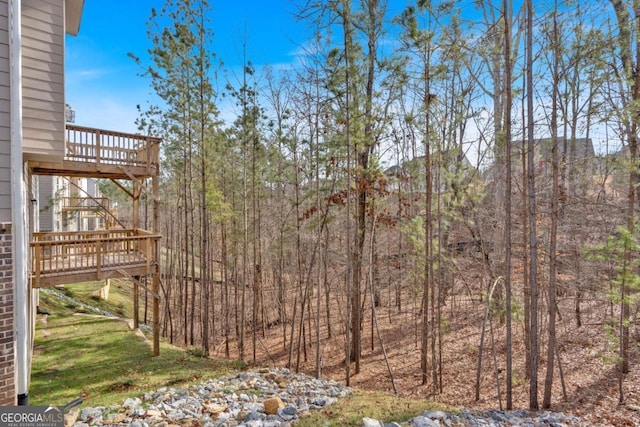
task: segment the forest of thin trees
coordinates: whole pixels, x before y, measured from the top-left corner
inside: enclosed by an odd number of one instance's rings
[[[386,0],[310,0],[298,2],[295,19],[311,29],[308,40],[301,41],[296,66],[257,69],[243,40],[243,69],[230,71],[216,54],[216,36],[208,18],[216,11],[207,0],[166,0],[162,9],[152,11],[147,27],[151,50],[131,53],[161,103],[141,108],[139,131],[162,137],[161,215],[162,335],[172,343],[249,362],[264,354],[264,339],[276,340],[289,368],[299,370],[305,361],[322,377],[328,342],[339,342],[346,384],[366,366],[365,347],[381,347],[394,391],[396,387],[381,328],[394,321],[413,325],[420,358],[414,365],[422,384],[434,394],[443,391],[449,329],[462,299],[482,307],[484,314],[478,333],[476,395],[482,369],[499,358],[505,372],[495,378],[498,396],[512,409],[514,377],[527,382],[530,409],[550,408],[562,379],[562,354],[556,326],[560,319],[577,330],[585,327],[585,311],[594,304],[600,306],[599,329],[610,342],[611,363],[617,368],[619,401],[623,401],[638,322],[638,137],[640,121],[640,11],[637,1],[508,0],[463,2],[418,0],[395,16],[388,12]],[[505,351],[490,351],[496,338]]]

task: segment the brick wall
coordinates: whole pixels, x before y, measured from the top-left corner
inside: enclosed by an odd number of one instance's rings
[[[14,366],[14,344],[15,340],[14,333],[13,291],[12,268],[12,244],[11,223],[0,223],[0,405],[16,405],[16,396]]]

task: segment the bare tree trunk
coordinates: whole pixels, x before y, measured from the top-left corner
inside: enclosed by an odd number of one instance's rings
[[[444,282],[443,277],[443,269],[441,253],[442,233],[441,225],[442,213],[440,209],[440,175],[439,171],[442,166],[442,151],[440,146],[436,143],[436,159],[434,167],[435,173],[435,178],[432,184],[431,192],[433,193],[433,186],[435,183],[436,193],[436,235],[431,240],[431,258],[435,262],[430,262],[431,269],[430,298],[431,339],[432,390],[437,393],[438,387],[438,380],[439,366],[437,346],[437,338],[440,333],[440,327],[438,317],[439,309],[437,308],[440,304],[441,288]],[[432,265],[437,262],[437,269],[438,275],[436,278],[436,271]],[[437,245],[434,249],[434,241],[437,241]],[[435,225],[432,224],[432,231]],[[438,254],[436,258],[435,252]]]
[[[259,200],[258,193],[257,172],[258,136],[255,122],[257,119],[251,116],[252,150],[251,162],[252,200],[252,244],[253,276],[252,286],[253,290],[252,313],[252,360],[256,362],[256,348],[257,340],[259,299],[261,284],[261,271],[259,245],[260,240],[259,229]]]
[[[484,316],[481,328],[481,332],[478,355],[476,372],[475,395],[475,400],[476,402],[480,400],[480,393],[481,377],[484,343],[485,336],[487,323],[491,314],[491,307],[493,303],[493,295],[498,283],[501,278],[497,278],[491,286],[487,295],[487,305]]]
[[[503,127],[505,148],[505,214],[505,295],[506,329],[506,405],[508,410],[512,409],[513,404],[512,399],[512,342],[511,273],[511,264],[512,246],[511,242],[512,222],[511,216],[512,192],[512,152],[511,129],[511,116],[512,102],[511,89],[512,83],[511,72],[512,68],[511,63],[511,0],[504,0],[503,6],[505,23],[504,46],[504,59],[505,63],[504,82],[504,123]]]
[[[295,180],[294,184],[295,190],[296,233],[296,251],[297,255],[296,259],[297,267],[297,288],[294,299],[292,311],[290,336],[289,343],[288,362],[287,367],[291,370],[293,354],[295,330],[297,317],[298,302],[302,295],[303,277],[303,267],[301,249],[301,228],[300,201],[300,194],[298,150],[297,144],[294,144],[293,151],[293,159],[295,171]],[[303,327],[301,322],[300,328]],[[298,347],[298,355],[299,353],[299,345]],[[301,305],[304,302],[300,301]]]
[[[527,14],[527,34],[526,38],[527,52],[527,83],[526,87],[527,105],[527,136],[528,158],[528,181],[529,203],[529,242],[530,258],[529,283],[531,290],[531,331],[530,338],[531,342],[530,389],[530,396],[529,409],[538,410],[538,326],[538,315],[537,248],[536,207],[534,154],[535,153],[534,140],[533,79],[532,65],[533,61],[532,45],[533,35],[533,11],[532,0],[526,0]]]
[[[226,224],[223,224],[221,228],[221,254],[222,270],[223,292],[223,305],[222,309],[223,323],[225,342],[225,357],[230,358],[230,331],[231,303],[230,299],[228,266],[227,251],[227,239]],[[223,185],[223,193],[224,191],[224,183]]]
[[[351,177],[351,114],[350,110],[351,106],[351,85],[350,81],[351,73],[351,57],[352,39],[350,0],[343,0],[343,26],[345,65],[345,126],[345,141],[347,152],[347,165],[346,169],[347,181],[346,231],[347,240],[346,245],[347,257],[346,287],[345,285],[346,297],[346,314],[345,353],[345,381],[347,386],[350,386],[350,370],[352,358],[352,334],[356,333],[349,324],[353,315],[352,293],[354,293],[353,287],[357,286],[353,280],[353,258],[351,238]]]
[[[188,188],[187,184],[188,180],[187,158],[187,150],[186,145],[183,150],[185,159],[183,169],[182,195],[184,203],[183,206],[184,211],[183,224],[184,228],[183,232],[184,246],[179,249],[184,259],[184,270],[181,275],[180,279],[184,285],[184,291],[182,292],[184,296],[183,315],[183,323],[184,329],[183,333],[184,345],[188,346],[189,306],[189,274],[190,260],[188,248],[189,248],[189,238],[190,230],[188,198]]]
[[[521,146],[521,159],[522,201],[521,217],[522,227],[522,254],[523,278],[524,320],[525,367],[525,378],[530,379],[530,364],[531,360],[530,339],[531,330],[530,319],[530,313],[531,294],[529,284],[529,268],[528,245],[528,207],[527,172],[527,154],[526,133],[523,131]],[[526,123],[525,98],[523,95],[522,100],[522,124]],[[523,87],[526,86],[526,74],[523,74]]]
[[[630,171],[629,171],[627,197],[627,227],[629,234],[634,235],[635,226],[636,192],[638,188],[639,175],[637,170],[638,152],[638,127],[640,123],[640,118],[637,105],[640,100],[640,73],[638,69],[640,62],[640,8],[637,1],[633,1],[633,21],[629,21],[631,16],[622,0],[610,0],[614,9],[618,23],[619,34],[618,39],[620,51],[620,58],[627,91],[629,92],[630,98],[626,106],[625,131],[628,142]],[[628,301],[630,289],[626,279],[620,285],[619,351],[620,359],[618,370],[619,403],[624,402],[623,383],[624,375],[629,372],[629,322],[630,310]],[[632,251],[625,244],[623,274],[627,274],[633,259]],[[632,46],[635,45],[635,61],[633,57]],[[635,23],[635,27],[631,27],[631,22]]]
[[[425,157],[424,161],[425,173],[425,209],[424,232],[425,259],[422,292],[422,325],[421,348],[421,361],[422,383],[425,386],[428,382],[428,364],[429,340],[431,335],[429,317],[429,304],[430,300],[429,295],[434,290],[429,287],[433,283],[432,276],[432,264],[431,253],[432,245],[431,241],[432,233],[432,176],[431,171],[432,165],[431,160],[430,108],[433,95],[429,93],[429,64],[427,63],[424,70],[425,92],[424,104],[425,112]]]
[[[191,258],[191,272],[190,276],[191,290],[191,303],[189,323],[189,345],[195,346],[195,329],[196,307],[196,263],[195,236],[194,230],[196,226],[195,217],[195,206],[193,194],[193,147],[191,142],[193,134],[191,128],[189,128],[188,139],[188,183],[187,193],[188,207],[187,211],[188,215],[188,220],[191,225],[188,235],[188,245],[186,250]]]
[[[323,258],[323,279],[325,291],[325,304],[326,310],[327,332],[327,339],[332,339],[332,323],[331,319],[330,288],[328,277],[328,260],[329,238],[329,231],[328,226],[325,233],[325,240]]]
[[[316,378],[320,378],[322,373],[321,340],[321,330],[320,326],[321,322],[321,278],[323,269],[319,265],[316,269],[315,281],[316,287],[316,316],[315,321],[316,325],[316,368],[315,370]],[[321,212],[320,183],[320,125],[319,120],[320,112],[319,110],[320,106],[316,104],[316,110],[313,116],[313,127],[315,130],[315,149],[314,153],[315,167],[315,207],[318,212]],[[316,233],[315,237],[320,248],[320,256],[322,260],[326,259],[326,247],[323,241],[323,237],[324,231],[322,226],[318,225],[316,229]],[[315,86],[316,94],[316,99],[320,100],[319,86],[318,81]]]
[[[556,255],[559,209],[559,164],[557,131],[558,127],[557,113],[557,107],[559,76],[558,72],[559,52],[559,45],[557,15],[557,1],[554,8],[553,23],[553,59],[552,82],[553,86],[551,119],[552,149],[552,184],[550,241],[549,256],[549,289],[548,314],[549,318],[548,333],[547,361],[544,394],[542,407],[547,410],[551,405],[556,343],[556,269]]]
[[[244,361],[245,357],[246,345],[245,341],[246,327],[246,289],[249,283],[248,274],[248,246],[249,242],[248,229],[248,217],[247,196],[248,192],[247,183],[247,158],[247,144],[244,140],[242,143],[242,183],[243,188],[242,195],[242,279],[238,285],[241,286],[240,295],[240,313],[239,336],[238,343],[240,360]],[[246,80],[246,71],[244,74]],[[243,87],[246,87],[246,81]]]

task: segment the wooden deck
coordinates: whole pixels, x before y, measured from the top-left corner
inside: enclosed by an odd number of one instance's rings
[[[76,177],[88,177],[118,179],[145,178],[157,176],[159,169],[159,138],[84,127],[66,124],[66,144],[64,161],[59,163],[38,161],[29,162],[33,173],[37,175],[56,175]]]
[[[30,245],[31,283],[34,288],[70,283],[124,277],[132,280],[134,288],[134,326],[139,327],[139,287],[147,287],[139,279],[140,275],[151,277],[151,292],[153,296],[153,355],[159,355],[160,326],[159,321],[159,292],[160,286],[158,249],[160,236],[136,228],[140,225],[139,210],[141,196],[144,191],[153,199],[152,229],[157,231],[159,223],[159,210],[158,191],[160,142],[159,138],[70,125],[66,125],[65,149],[63,161],[29,161],[29,167],[33,175],[44,175],[112,179],[132,200],[132,218],[133,230],[113,229],[98,231],[35,233]],[[62,209],[63,216],[78,211],[85,214],[97,215],[101,212],[108,212],[104,201],[70,198]],[[133,182],[130,189],[120,184],[118,180],[127,180]]]
[[[155,273],[159,236],[142,230],[103,230],[99,231],[34,233],[31,249],[32,268],[31,275],[33,287],[52,286],[67,283],[98,280],[117,277],[146,275]]]

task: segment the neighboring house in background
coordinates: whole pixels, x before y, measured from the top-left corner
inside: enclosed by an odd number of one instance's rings
[[[42,232],[77,231],[87,231],[112,228],[115,221],[115,217],[109,199],[103,197],[100,191],[97,178],[78,178],[54,176],[37,176],[38,194],[39,227],[36,231]]]
[[[591,138],[583,138],[567,139],[563,137],[557,137],[558,145],[557,150],[559,162],[565,161],[566,167],[566,172],[569,174],[579,171],[593,173],[595,166],[595,152]],[[549,138],[534,139],[534,163],[537,176],[551,176],[552,170],[552,158],[553,140]],[[512,147],[519,159],[522,145],[522,140],[514,140]],[[519,160],[511,162],[516,170],[520,168],[521,162]]]
[[[475,169],[467,157],[451,150],[439,154],[443,160],[439,162],[437,157],[434,153],[431,159],[433,164],[441,163],[438,168],[432,168],[432,182],[434,194],[446,191],[452,182],[462,179],[470,179],[473,174]],[[404,161],[402,163],[391,166],[384,171],[384,175],[389,179],[388,187],[391,192],[405,191],[410,187],[412,192],[419,193],[425,193],[425,156],[418,156],[413,159]]]
[[[157,192],[159,168],[159,140],[155,138],[87,128],[65,124],[64,65],[65,34],[76,35],[79,29],[84,0],[0,0],[0,405],[28,404],[37,288],[65,283],[121,277],[131,278],[137,291],[140,276],[150,276],[153,290],[154,354],[158,352],[159,333],[157,292],[159,288],[158,244],[159,236],[138,228],[139,221],[137,210],[142,192],[146,190],[150,179],[154,201],[153,229],[157,230]],[[61,221],[54,210],[50,216],[45,208],[42,218],[40,209],[58,185],[59,176],[78,180],[99,178],[132,181],[133,227],[127,230],[37,232],[42,226],[56,230],[56,221]]]

